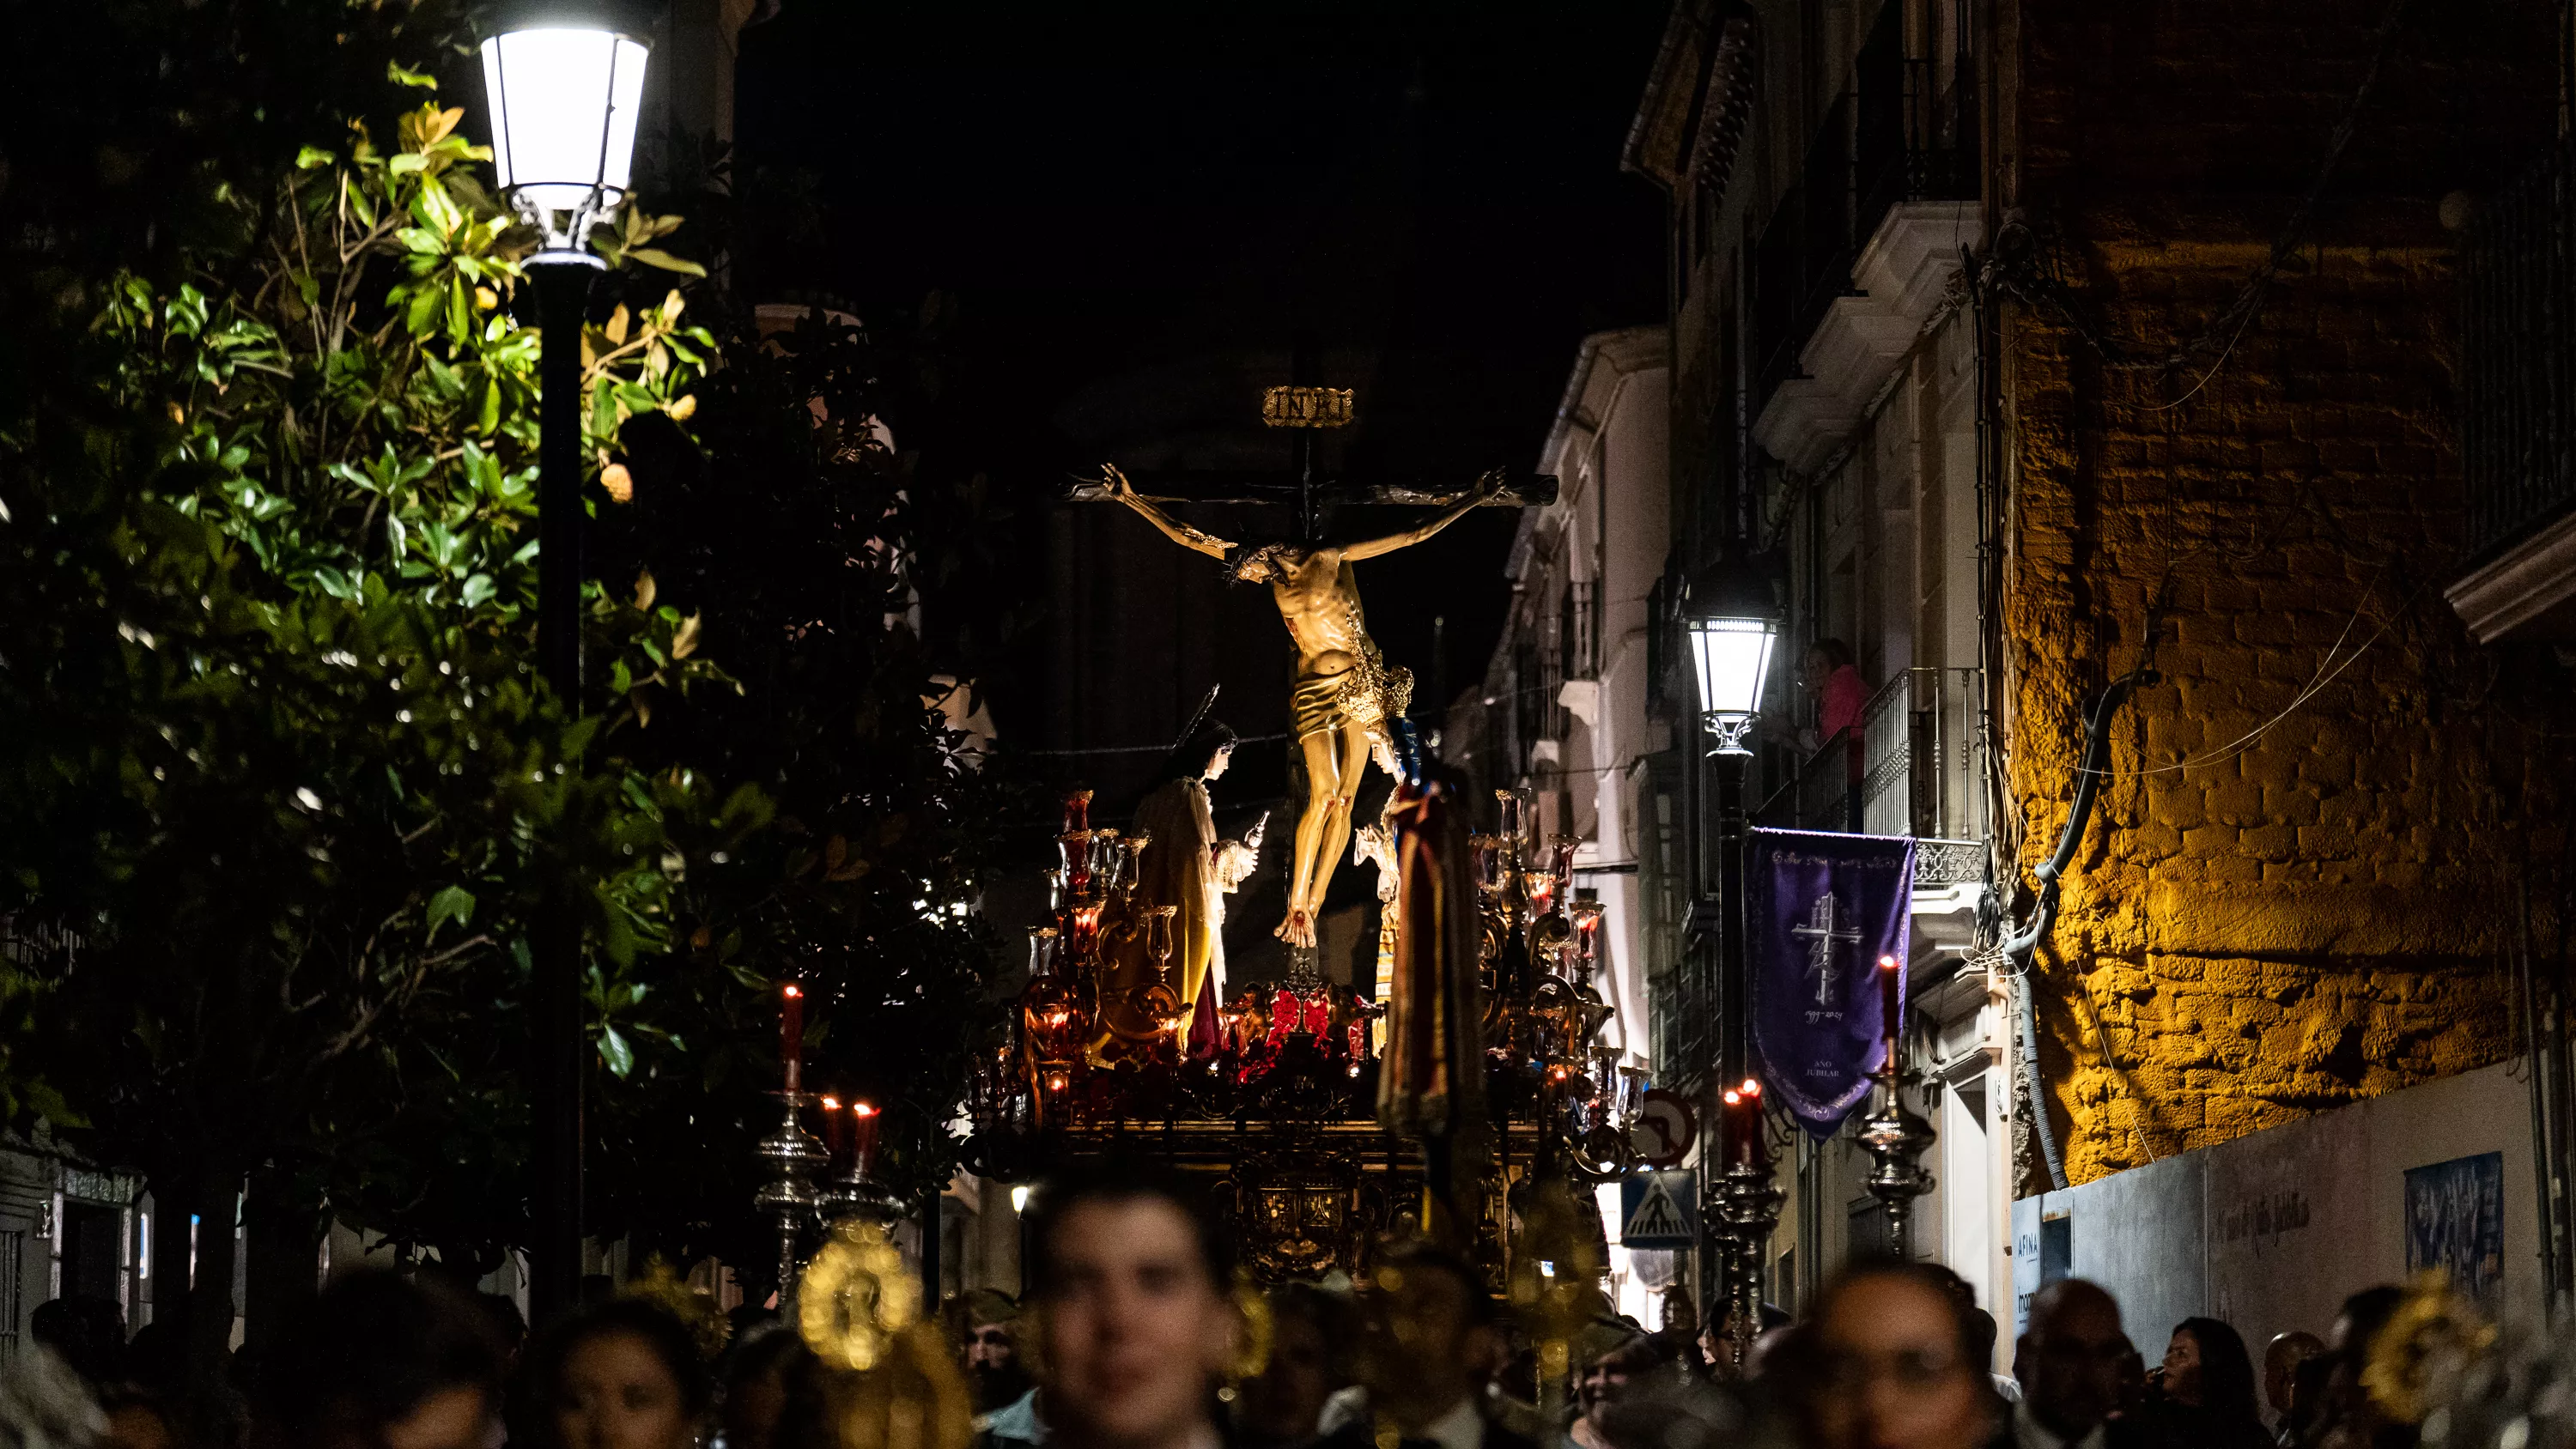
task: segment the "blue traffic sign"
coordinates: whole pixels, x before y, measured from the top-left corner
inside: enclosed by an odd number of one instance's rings
[[[1634,1173],[1621,1181],[1622,1222],[1619,1237],[1620,1245],[1632,1249],[1687,1249],[1697,1245],[1696,1174],[1686,1170]]]

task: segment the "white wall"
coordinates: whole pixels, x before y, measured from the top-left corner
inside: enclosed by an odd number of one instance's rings
[[[2327,1331],[2343,1296],[2375,1284],[2402,1282],[2406,1276],[2403,1197],[2406,1170],[2495,1151],[2503,1157],[2504,1316],[2536,1320],[2541,1308],[2528,1089],[2507,1062],[2374,1099],[2059,1192],[2019,1200],[2013,1207],[2016,1331],[2026,1321],[2027,1301],[2040,1279],[2035,1250],[2043,1214],[2068,1213],[2071,1225],[2071,1275],[2100,1282],[2120,1299],[2130,1336],[2151,1361],[2159,1355],[2173,1323],[2199,1313],[2227,1320],[2256,1349],[2281,1330]]]

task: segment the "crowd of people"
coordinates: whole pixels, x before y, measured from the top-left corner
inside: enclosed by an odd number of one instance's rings
[[[1144,1173],[1101,1171],[1054,1181],[1032,1200],[1023,1296],[973,1292],[947,1306],[960,1392],[973,1395],[975,1449],[2025,1449],[2407,1449],[2415,1431],[2384,1413],[2364,1382],[2368,1344],[2401,1302],[2395,1288],[2355,1295],[2326,1335],[2284,1334],[2267,1345],[2260,1367],[2228,1324],[2197,1316],[2173,1327],[2160,1364],[2149,1368],[2110,1292],[2081,1279],[2051,1283],[2033,1298],[2006,1377],[1993,1372],[1996,1325],[1957,1276],[1928,1263],[1860,1262],[1826,1288],[1803,1318],[1764,1326],[1740,1372],[1707,1340],[1602,1315],[1567,1345],[1567,1396],[1539,1392],[1539,1351],[1469,1261],[1421,1241],[1388,1246],[1346,1292],[1295,1283],[1255,1295],[1236,1278],[1229,1238],[1188,1189]],[[47,1352],[23,1356],[0,1394],[0,1449],[903,1449],[835,1406],[834,1375],[787,1324],[754,1321],[729,1336],[652,1295],[612,1297],[527,1337],[507,1299],[465,1294],[430,1277],[361,1270],[341,1275],[240,1375],[225,1411],[176,1378],[169,1346],[49,1304],[34,1327]]]

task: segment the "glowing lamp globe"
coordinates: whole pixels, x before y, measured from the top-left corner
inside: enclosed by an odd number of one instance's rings
[[[548,253],[575,252],[592,221],[621,203],[629,187],[648,47],[643,41],[602,26],[567,21],[533,23],[492,33],[480,44],[493,129],[492,142],[498,181],[517,209],[545,234]]]
[[[1759,714],[1779,629],[1766,589],[1742,569],[1722,567],[1715,575],[1692,584],[1687,621],[1703,718],[1720,742],[1718,753],[1744,755],[1741,737]]]

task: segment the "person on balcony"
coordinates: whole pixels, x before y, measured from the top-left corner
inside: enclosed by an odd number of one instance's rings
[[[1856,665],[1851,647],[1839,638],[1827,637],[1810,644],[1805,660],[1804,679],[1816,698],[1818,723],[1814,750],[1829,749],[1837,738],[1843,739],[1850,785],[1847,800],[1851,820],[1842,828],[1859,829],[1861,786],[1864,773],[1863,714],[1872,691]]]
[[[1817,749],[1847,729],[1855,743],[1859,738],[1862,714],[1870,693],[1849,645],[1838,638],[1827,637],[1812,643],[1807,652],[1803,676],[1818,705]]]

